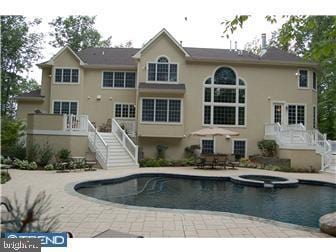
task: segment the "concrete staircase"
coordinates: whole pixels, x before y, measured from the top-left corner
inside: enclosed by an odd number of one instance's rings
[[[137,168],[140,166],[139,165],[135,163],[135,162],[129,154],[123,147],[122,145],[113,133],[101,133],[100,131],[99,135],[100,134],[105,142],[108,146],[108,153],[107,168],[116,168],[120,167],[125,168]]]

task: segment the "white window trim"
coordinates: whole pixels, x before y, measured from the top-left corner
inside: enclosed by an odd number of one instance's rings
[[[113,105],[113,118],[117,119],[128,120],[133,120],[131,121],[135,120],[137,111],[136,110],[135,104],[134,103],[120,102],[114,102]],[[116,106],[117,104],[124,105],[129,105],[128,112],[129,115],[130,113],[130,106],[134,106],[135,108],[135,116],[133,117],[117,117],[115,116],[116,110]]]
[[[54,85],[79,85],[80,83],[80,78],[81,74],[80,72],[80,68],[76,67],[63,67],[57,66],[59,67],[54,67],[53,72],[52,81]],[[71,69],[71,70],[74,69],[78,70],[78,82],[56,82],[56,69]],[[70,79],[72,79],[72,70],[71,72]],[[62,71],[62,81],[63,79],[63,70]]]
[[[310,83],[310,79],[309,75],[310,71],[309,70],[304,68],[300,68],[299,70],[298,68],[297,83],[298,89],[308,90],[310,88],[309,81]],[[300,84],[300,71],[307,71],[307,87],[301,87]]]
[[[271,101],[271,119],[270,123],[274,123],[274,113],[273,108],[275,104],[282,104],[283,106],[283,119],[282,117],[283,121],[283,125],[287,125],[288,123],[288,111],[287,102],[285,101],[281,101],[273,100],[275,101]],[[287,110],[286,108],[287,106]]]
[[[54,114],[54,103],[57,102],[73,102],[77,103],[77,115],[79,115],[79,101],[77,100],[64,100],[54,99],[56,100],[52,100],[52,105],[51,114]]]
[[[135,90],[137,86],[137,71],[117,71],[119,70],[113,71],[115,70],[111,71],[103,70],[101,73],[101,84],[100,82],[101,89],[106,89],[123,90]],[[124,87],[114,87],[114,84],[115,72],[124,72]],[[104,72],[112,72],[113,74],[113,86],[111,87],[105,87],[103,86],[104,78]],[[133,87],[126,87],[126,73],[134,73],[135,75],[135,86]]]
[[[141,97],[140,99],[141,103],[140,110],[140,123],[142,124],[146,124],[163,125],[183,125],[183,99],[177,98],[158,97]],[[151,121],[143,121],[142,119],[142,115],[143,99],[147,99],[158,100],[156,99],[165,100],[178,100],[181,102],[180,121],[181,122],[168,122],[170,121],[164,122],[156,122],[155,120],[156,102],[154,102],[154,121],[150,122]],[[169,117],[169,101],[168,104],[167,117]]]
[[[318,128],[318,123],[317,118],[318,120],[317,111],[317,106],[315,105],[313,105],[313,126],[312,124],[313,127],[311,128],[316,129]],[[315,121],[315,126],[314,123],[314,119]],[[314,116],[314,112],[315,110],[315,114]]]
[[[286,103],[286,117],[287,125],[289,125],[288,116],[289,118],[289,106],[294,105],[292,106],[296,106],[296,113],[295,117],[296,116],[295,120],[296,122],[295,124],[297,124],[297,110],[297,106],[304,106],[304,118],[305,116],[304,121],[304,126],[307,127],[307,105],[303,103]]]
[[[246,159],[247,155],[248,143],[248,139],[244,138],[235,138],[233,139],[232,140],[232,144],[231,144],[232,146],[231,151],[233,155],[234,153],[234,142],[237,141],[244,141],[245,143],[245,156],[244,156]]]
[[[214,126],[218,127],[241,128],[247,128],[247,96],[248,98],[247,91],[247,83],[245,79],[237,75],[236,71],[233,67],[226,65],[222,66],[218,66],[213,72],[211,76],[207,76],[203,81],[202,104],[202,126],[205,127]],[[211,93],[213,93],[216,88],[235,89],[236,91],[236,96],[235,103],[224,103],[214,102],[213,94],[211,97],[211,102],[204,102],[205,94],[205,88],[211,88]],[[213,123],[213,106],[236,107],[235,114],[235,125],[217,124]],[[214,75],[217,70],[223,67],[231,68],[235,72],[236,76],[236,85],[213,84],[214,80]],[[210,124],[204,124],[204,106],[211,106],[211,120]],[[244,125],[239,125],[239,107],[245,107],[244,116]],[[245,89],[245,103],[239,103],[239,89]],[[212,84],[204,84],[208,78],[211,78]],[[239,79],[243,80],[245,84],[244,86],[239,86]]]
[[[315,71],[312,71],[312,90],[316,92],[317,92],[317,81],[317,75]],[[314,80],[316,79],[315,83],[316,81],[315,85],[316,85],[314,89]],[[314,73],[315,73],[315,77],[315,78],[314,79]]]
[[[179,69],[180,67],[178,62],[171,62],[169,57],[165,55],[161,55],[157,57],[155,62],[151,61],[147,62],[146,65],[146,82],[149,83],[167,84],[178,84],[179,82]],[[159,81],[155,80],[153,81],[148,79],[149,76],[148,75],[149,64],[156,64],[155,79],[157,79],[157,64],[168,64],[168,81]],[[170,64],[176,64],[177,66],[177,80],[175,81],[170,81]],[[168,62],[162,63],[158,62],[158,59],[162,57],[164,57],[168,59]]]
[[[202,140],[213,140],[213,144],[214,154],[217,153],[216,150],[216,137],[212,138],[208,137],[201,137],[200,140],[200,153],[202,153]]]

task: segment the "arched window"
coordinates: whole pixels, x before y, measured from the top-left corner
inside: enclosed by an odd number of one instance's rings
[[[164,63],[168,63],[169,62],[167,58],[165,57],[160,57],[158,60],[158,62]]]
[[[245,126],[246,122],[246,86],[245,81],[237,77],[233,70],[227,67],[221,67],[215,72],[214,76],[207,78],[204,83],[203,103],[204,107],[203,112],[203,125],[236,126]]]
[[[231,69],[227,67],[221,67],[215,72],[214,77],[214,84],[231,85],[236,85],[236,76],[235,72]]]
[[[169,61],[167,57],[162,56],[158,58],[157,62],[149,63],[148,64],[148,81],[163,82],[177,82],[177,64],[175,64],[169,63]]]

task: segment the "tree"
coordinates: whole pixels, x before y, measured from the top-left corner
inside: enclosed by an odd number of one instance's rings
[[[17,95],[21,94],[23,92],[30,91],[36,88],[36,82],[32,80],[27,80],[25,76],[24,76],[36,61],[42,57],[40,52],[42,43],[43,35],[42,33],[34,33],[30,32],[31,28],[40,24],[42,20],[36,19],[29,21],[26,17],[20,16],[1,16],[1,65],[1,115],[7,115],[12,116],[15,112],[15,104],[12,98]]]
[[[132,48],[133,46],[133,44],[131,40],[128,40],[130,41],[126,41],[125,43],[122,43],[113,47],[117,48]]]
[[[283,16],[286,20],[277,32],[274,40],[274,44],[281,49],[303,57],[307,60],[319,63],[320,67],[317,76],[319,85],[318,90],[318,100],[319,130],[327,134],[329,139],[336,139],[336,50],[336,16]],[[242,28],[244,23],[248,20],[248,16],[236,16],[233,20],[222,22],[225,26],[224,33],[228,36],[236,31],[240,27]],[[277,18],[273,16],[266,16],[266,20],[272,23],[277,22]]]
[[[111,46],[111,36],[106,39],[107,40],[102,40],[102,35],[94,28],[95,22],[95,16],[92,17],[88,16],[71,16],[65,17],[58,17],[51,22],[49,24],[53,30],[53,31],[48,34],[54,39],[48,43],[56,48],[59,47],[69,46],[72,49],[77,52],[84,49],[91,47],[107,47]]]

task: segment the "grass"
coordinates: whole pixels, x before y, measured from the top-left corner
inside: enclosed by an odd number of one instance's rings
[[[10,180],[11,178],[9,173],[4,171],[2,171],[1,174],[1,184],[3,184]]]

